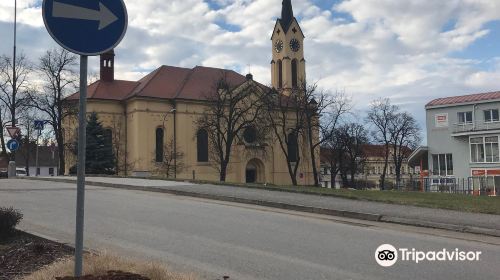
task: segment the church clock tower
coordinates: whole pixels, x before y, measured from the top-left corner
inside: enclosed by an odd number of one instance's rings
[[[282,14],[280,19],[277,19],[273,32],[272,39],[272,57],[271,66],[272,84],[274,88],[281,90],[286,93],[290,93],[291,89],[300,87],[302,83],[306,81],[304,51],[304,35],[293,13],[291,0],[283,0],[282,5]]]

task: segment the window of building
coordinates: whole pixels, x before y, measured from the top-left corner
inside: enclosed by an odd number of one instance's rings
[[[290,162],[297,162],[298,158],[298,143],[296,134],[292,132],[288,136],[288,157]]]
[[[280,61],[279,59],[277,63],[278,77],[278,88],[282,88],[283,86],[283,67],[281,59]]]
[[[494,162],[496,163],[500,162],[499,147],[499,136],[491,136],[489,137],[470,137],[470,144],[471,162],[476,163],[490,163]]]
[[[112,130],[110,129],[105,129],[104,132],[104,138],[106,145],[112,146]]]
[[[163,162],[164,158],[164,132],[163,128],[157,128],[156,131],[156,142],[155,146],[156,156],[156,162]]]
[[[52,176],[54,175],[54,168],[49,168],[49,175]]]
[[[471,162],[484,162],[485,157],[484,154],[484,141],[483,137],[478,137],[474,138],[471,138],[470,140],[471,158]]]
[[[246,143],[251,144],[256,142],[257,140],[257,132],[255,128],[256,127],[250,126],[244,129],[243,137]]]
[[[484,112],[484,116],[485,122],[498,122],[499,120],[499,110],[497,109],[491,109],[489,110],[485,110]]]
[[[458,122],[459,124],[463,124],[472,123],[473,122],[472,117],[472,111],[467,111],[469,112],[459,112],[458,115]]]
[[[433,166],[432,164],[433,175],[442,176],[452,176],[453,174],[453,163],[452,154],[435,154],[433,155],[432,156],[432,160]]]
[[[200,129],[197,133],[197,161],[200,162],[208,162],[208,132],[204,129]]]
[[[491,137],[485,137],[485,146],[486,162],[498,162],[500,161],[499,156],[499,145],[498,136],[493,136]]]
[[[298,64],[296,59],[293,59],[292,62],[291,66],[292,70],[292,86],[293,88],[297,88],[298,86]]]

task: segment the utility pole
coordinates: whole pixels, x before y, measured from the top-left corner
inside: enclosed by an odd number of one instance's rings
[[[17,87],[16,66],[16,51],[17,31],[17,0],[15,0],[14,19],[14,36],[13,57],[13,87],[12,102],[12,106],[14,106],[13,111],[12,109],[11,116],[12,126],[15,127],[16,125],[15,112],[15,108],[17,91]]]
[[[17,0],[15,0],[14,15],[14,32],[13,55],[13,61],[12,65],[13,65],[12,89],[12,100],[10,105],[14,107],[9,109],[11,109],[11,117],[12,127],[16,127],[15,114],[15,107],[17,91],[17,87],[16,66],[16,52],[17,30]],[[11,157],[9,163],[9,168],[8,177],[10,178],[16,176],[16,168],[15,155],[15,151],[11,151]]]

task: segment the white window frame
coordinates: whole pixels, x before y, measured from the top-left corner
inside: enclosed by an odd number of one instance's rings
[[[449,174],[448,173],[448,159],[447,161],[448,156],[451,156],[452,158],[452,163],[453,161],[453,154],[451,153],[446,153],[442,154],[433,154],[431,155],[432,161],[432,166],[431,170],[434,171],[434,161],[433,157],[436,156],[437,156],[438,160],[438,164],[437,171],[438,169],[438,174],[433,173],[432,175],[436,175],[442,177],[453,177],[454,175],[454,168],[450,171],[453,173]],[[440,155],[444,155],[444,160],[445,168],[444,173],[446,174],[441,174],[440,163]]]
[[[466,111],[462,112],[458,112],[457,115],[457,123],[462,125],[467,124],[472,124],[474,122],[473,117],[474,119],[474,115],[472,111]],[[460,114],[464,114],[464,122],[460,122]],[[471,119],[469,122],[466,117],[468,113],[470,113]]]
[[[483,110],[484,122],[487,123],[491,123],[500,122],[500,117],[500,113],[498,109],[486,109],[488,110]],[[499,119],[495,120],[493,120],[493,116],[493,111],[497,111],[497,115],[499,116]],[[492,120],[486,120],[485,113],[489,111],[490,112],[490,116],[492,119]]]
[[[470,162],[471,164],[478,163],[482,163],[491,164],[500,163],[500,135],[490,135],[488,136],[470,136],[469,139],[469,154]],[[490,138],[491,137],[498,137],[499,152],[498,157],[498,161],[494,161],[490,162],[487,161],[487,153],[486,148],[487,144],[486,142],[486,138]],[[473,161],[472,154],[472,146],[471,139],[474,138],[481,138],[483,139],[482,146],[483,144],[484,157],[484,161]],[[488,142],[488,144],[495,143],[493,142]],[[478,144],[473,144],[476,145],[480,145]]]

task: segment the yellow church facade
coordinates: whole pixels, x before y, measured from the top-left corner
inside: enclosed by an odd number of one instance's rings
[[[170,177],[178,179],[216,181],[220,180],[217,166],[207,155],[208,141],[198,128],[197,122],[208,108],[207,93],[222,75],[235,88],[243,87],[247,85],[261,85],[254,81],[251,75],[244,76],[230,70],[197,66],[191,69],[168,66],[162,66],[138,81],[126,81],[114,79],[114,52],[101,55],[100,66],[100,80],[88,86],[87,107],[88,113],[95,112],[103,126],[111,136],[114,153],[117,158],[118,174],[145,177],[155,175],[164,176],[158,166],[162,156],[169,147],[177,152],[176,165]],[[238,183],[264,183],[289,186],[292,182],[288,171],[286,158],[275,137],[270,137],[264,145],[255,145],[242,138],[233,143],[226,181]],[[272,39],[273,58],[271,64],[271,73],[272,87],[285,94],[290,94],[292,89],[305,79],[305,65],[303,45],[304,36],[297,21],[294,17],[290,1],[284,0],[282,18],[277,20]],[[313,185],[314,180],[309,152],[304,137],[299,137],[298,142],[301,157],[297,174],[297,184],[302,185]],[[77,124],[76,117],[64,119],[65,143],[70,146],[76,139]],[[67,150],[66,155],[66,173],[76,164],[76,156]],[[76,106],[79,96],[77,92],[66,100]],[[315,165],[319,168],[319,151]]]

